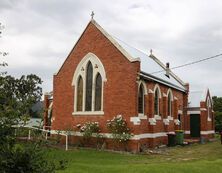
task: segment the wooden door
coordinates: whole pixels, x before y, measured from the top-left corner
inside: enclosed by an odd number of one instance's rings
[[[190,136],[193,137],[200,137],[200,115],[198,114],[191,114],[190,117]]]

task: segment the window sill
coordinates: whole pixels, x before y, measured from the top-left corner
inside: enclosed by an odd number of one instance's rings
[[[170,121],[169,119],[163,119],[163,123],[166,125],[169,125]]]
[[[73,112],[72,115],[90,115],[88,116],[95,115],[104,115],[104,112],[102,111],[86,111],[84,112]]]
[[[152,125],[156,125],[156,119],[154,118],[149,118],[148,120],[151,126]]]
[[[175,119],[171,116],[166,117],[170,120],[171,120]]]
[[[176,125],[180,125],[180,121],[178,119],[174,119],[174,124]]]
[[[141,119],[147,119],[147,116],[143,114],[138,114],[138,117]]]
[[[140,125],[141,122],[139,117],[130,117],[130,121],[133,122],[134,125]]]
[[[154,118],[157,120],[161,120],[161,116],[159,115],[154,115]]]
[[[210,119],[208,116],[207,121],[212,121],[211,118]]]

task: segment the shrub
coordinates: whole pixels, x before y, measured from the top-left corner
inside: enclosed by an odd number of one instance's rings
[[[107,127],[110,133],[112,133],[112,136],[115,141],[119,144],[120,143],[124,144],[126,148],[127,141],[134,135],[130,133],[130,129],[127,126],[126,120],[124,119],[123,119],[122,115],[118,115],[111,120],[107,120]]]
[[[23,145],[17,144],[11,148],[7,148],[1,149],[0,154],[1,154],[0,161],[0,172],[11,173],[9,172],[18,173],[26,172],[33,173],[44,173],[51,172],[51,173],[55,172],[56,167],[54,163],[46,159],[45,154],[41,148],[40,146],[34,144],[28,145]]]
[[[80,132],[82,132],[84,138],[88,138],[93,137],[91,136],[95,133],[98,134],[100,130],[99,131],[99,126],[98,122],[89,122],[85,123],[80,129]]]
[[[89,143],[91,138],[94,137],[96,137],[97,146],[98,146],[98,142],[102,140],[99,139],[102,139],[102,135],[98,133],[100,132],[99,123],[97,122],[89,122],[85,123],[82,127],[81,124],[78,124],[77,127],[79,129],[83,136],[84,141],[82,142],[87,143]]]
[[[215,111],[215,131],[220,132],[222,131],[222,112]]]

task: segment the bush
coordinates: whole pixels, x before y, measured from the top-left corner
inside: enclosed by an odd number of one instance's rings
[[[86,123],[85,123],[82,127],[80,123],[79,125],[78,123],[77,128],[79,128],[81,133],[82,133],[83,137],[83,141],[84,139],[83,143],[85,143],[89,144],[92,137],[96,137],[97,148],[99,146],[102,140],[100,140],[104,138],[103,137],[100,133],[99,135],[100,130],[99,123],[97,122],[88,122]]]
[[[82,132],[84,138],[88,138],[92,137],[93,133],[99,133],[99,126],[98,122],[89,122],[85,123],[80,129],[80,132]]]
[[[126,145],[129,140],[129,139],[134,135],[130,133],[130,129],[127,126],[126,120],[124,119],[123,119],[122,115],[118,115],[111,120],[107,120],[107,127],[110,133],[112,133],[112,136],[116,143],[118,144],[122,143],[126,148]]]
[[[0,172],[9,173],[21,173],[25,172],[34,173],[46,173],[50,172],[51,173],[55,172],[55,164],[45,158],[45,155],[42,149],[37,145],[33,146],[33,144],[26,146],[20,144],[16,144],[13,148],[7,148],[1,149],[0,154],[1,155],[0,160]]]
[[[222,131],[222,112],[220,112],[216,111],[215,114],[215,131],[220,132]]]

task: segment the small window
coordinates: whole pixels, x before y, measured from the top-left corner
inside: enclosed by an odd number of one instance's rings
[[[211,119],[211,103],[209,98],[208,97],[207,104],[207,108],[208,114],[208,118]]]
[[[77,89],[77,111],[82,111],[83,105],[82,107],[83,103],[83,80],[81,76],[80,76],[78,80]]]
[[[171,95],[169,92],[168,97],[168,116],[172,116],[172,102],[171,99],[172,101]]]
[[[95,88],[95,111],[100,111],[101,109],[102,92],[102,79],[100,74],[98,73],[97,77],[96,75]]]
[[[154,105],[154,113],[155,115],[159,115],[159,91],[157,88],[155,91]]]
[[[93,74],[93,68],[91,62],[89,62],[87,67],[86,78],[86,90],[85,105],[85,110],[88,111],[92,111],[92,90]]]
[[[141,84],[139,89],[138,100],[138,111],[140,114],[144,114],[144,90],[142,84]]]

